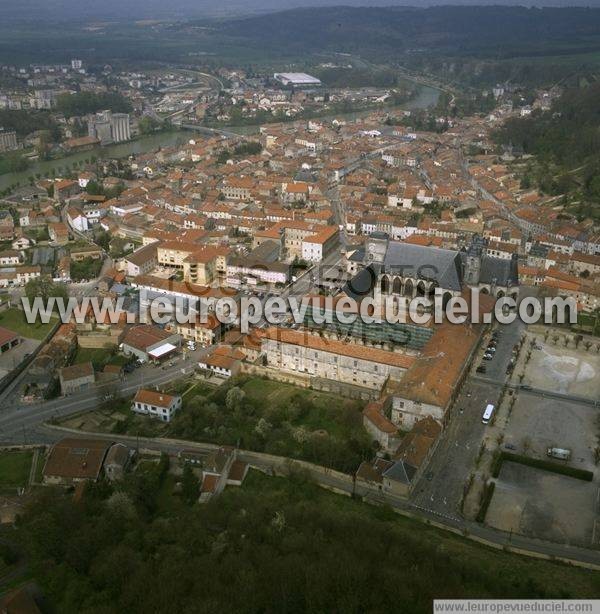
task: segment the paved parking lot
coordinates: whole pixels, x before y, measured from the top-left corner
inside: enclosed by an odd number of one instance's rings
[[[512,352],[513,348],[519,341],[522,333],[525,329],[525,325],[518,320],[509,325],[500,325],[496,328],[499,333],[496,351],[492,360],[483,360],[482,357],[485,350],[485,343],[478,356],[478,364],[484,365],[486,369],[486,373],[480,376],[500,382],[504,381],[507,376],[506,369],[513,355]]]
[[[595,536],[594,526],[597,518],[597,508],[598,486],[593,482],[588,482],[509,462],[505,462],[502,467],[486,518],[487,524],[501,530],[547,540],[584,546],[590,546]]]
[[[505,433],[505,442],[516,446],[516,452],[539,458],[546,458],[547,447],[560,447],[572,450],[572,458],[570,464],[578,468],[595,470],[593,451],[597,444],[597,436],[600,431],[600,425],[598,421],[598,410],[586,404],[548,397],[528,391],[519,391]]]

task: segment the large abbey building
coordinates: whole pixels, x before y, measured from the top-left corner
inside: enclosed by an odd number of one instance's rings
[[[509,259],[493,257],[486,253],[487,244],[484,239],[476,237],[468,248],[459,251],[424,246],[390,240],[385,234],[370,236],[364,246],[351,255],[352,264],[357,272],[346,288],[346,293],[356,298],[369,295],[381,300],[388,296],[409,300],[418,296],[432,298],[436,293],[441,293],[444,303],[454,296],[460,296],[467,288],[479,289],[480,293],[499,298],[506,296],[518,298],[518,263],[516,255]]]

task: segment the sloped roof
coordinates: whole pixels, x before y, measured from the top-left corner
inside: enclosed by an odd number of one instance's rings
[[[512,259],[495,258],[490,256],[484,255],[481,262],[480,279],[481,283],[495,284],[501,286],[513,286],[518,284],[518,263],[517,259]]]
[[[417,470],[409,464],[402,460],[399,460],[386,470],[383,476],[389,479],[406,484],[410,484]]]
[[[384,261],[384,271],[415,278],[419,277],[434,280],[442,288],[457,291],[461,291],[462,271],[462,261],[458,251],[437,248],[433,248],[401,242],[389,241]]]

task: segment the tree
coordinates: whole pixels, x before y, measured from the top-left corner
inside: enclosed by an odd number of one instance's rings
[[[230,410],[235,411],[240,407],[245,395],[244,391],[240,388],[236,386],[227,391],[226,398],[226,407]]]
[[[55,282],[48,276],[39,277],[30,279],[25,286],[25,294],[31,305],[36,297],[40,297],[45,304],[50,297],[62,298],[66,301],[68,297],[68,292],[65,284]]]
[[[87,194],[94,195],[99,195],[103,194],[103,189],[101,185],[95,180],[90,180],[87,184],[85,189]]]
[[[155,119],[148,116],[143,116],[139,121],[139,130],[141,135],[149,134],[155,131],[161,127],[161,123]]]
[[[190,505],[194,504],[198,500],[199,494],[199,482],[190,465],[186,463],[183,470],[182,481],[182,496],[185,502]]]
[[[75,94],[62,94],[57,97],[57,110],[68,117],[79,116],[84,115],[106,109],[110,110],[116,113],[130,113],[132,106],[128,99],[118,93],[114,92],[95,93],[91,92],[80,92]]]

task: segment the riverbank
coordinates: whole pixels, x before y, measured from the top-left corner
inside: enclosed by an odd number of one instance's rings
[[[38,175],[45,176],[53,171],[57,175],[72,168],[74,164],[84,163],[94,157],[108,159],[115,158],[123,158],[133,155],[137,155],[149,152],[165,147],[170,147],[183,144],[188,140],[187,134],[179,129],[150,134],[127,142],[102,147],[98,147],[59,158],[32,163],[25,171],[0,175],[0,192],[16,185],[25,185],[29,183],[30,178]]]
[[[132,155],[137,155],[157,150],[161,148],[182,145],[190,139],[190,134],[194,134],[195,139],[199,138],[197,133],[184,130],[171,130],[163,132],[159,132],[122,143],[103,147],[99,146],[89,150],[46,161],[40,161],[33,163],[25,170],[19,172],[0,175],[0,192],[29,184],[31,177],[53,175],[60,175],[67,172],[75,165],[79,165],[93,158],[112,159],[125,158]],[[430,86],[420,85],[419,93],[409,101],[400,105],[384,106],[345,113],[326,114],[315,118],[320,120],[337,119],[351,120],[366,116],[376,110],[387,110],[402,109],[411,110],[424,109],[436,104],[442,91]],[[243,135],[253,135],[258,133],[261,124],[238,126],[219,126],[215,128]]]
[[[392,105],[379,105],[368,108],[348,112],[330,113],[326,113],[322,115],[316,115],[310,118],[316,121],[323,121],[336,119],[350,121],[367,116],[375,111],[414,110],[426,109],[436,104],[443,90],[429,86],[421,85],[417,95],[403,103]],[[230,125],[216,125],[206,126],[208,128],[225,130],[246,136],[250,136],[258,133],[261,126],[266,124]],[[289,121],[299,121],[297,118]],[[277,120],[272,123],[277,123],[282,120]]]

